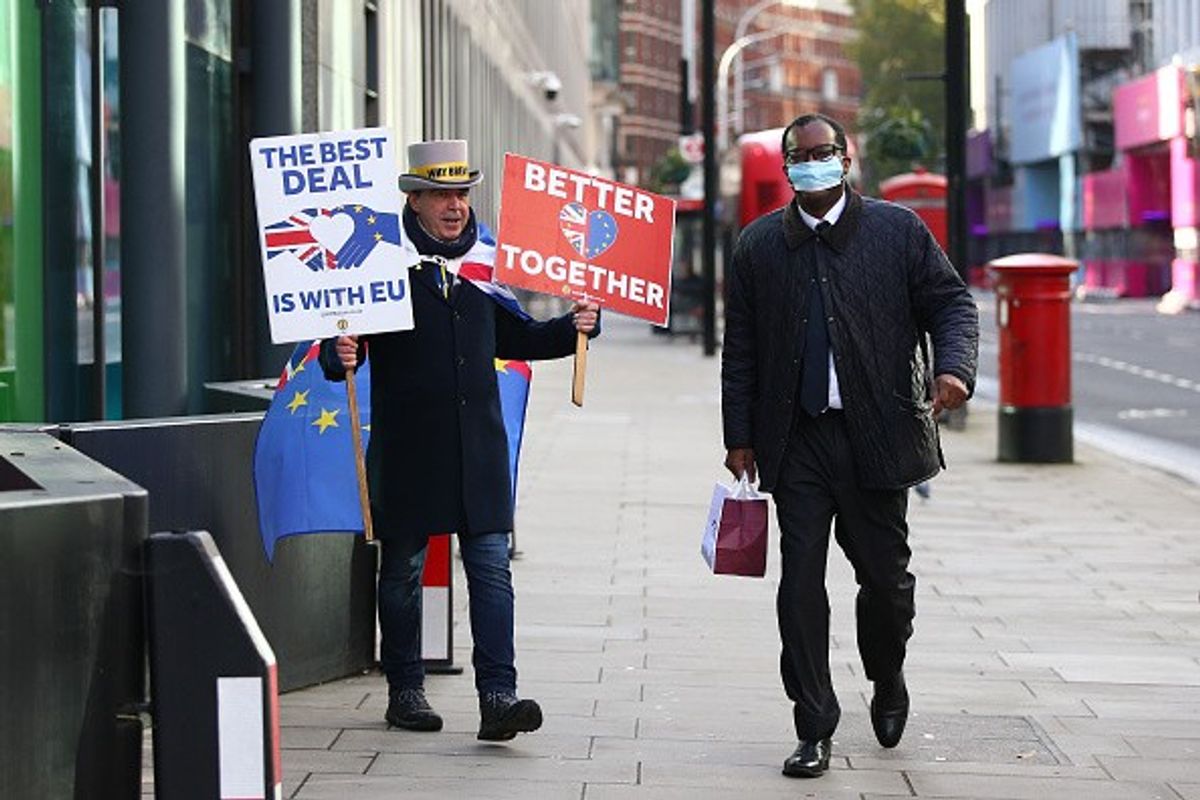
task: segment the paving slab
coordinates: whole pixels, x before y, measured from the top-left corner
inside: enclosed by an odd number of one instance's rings
[[[1183,783],[1173,782],[1169,784],[1182,800],[1200,800],[1200,783]]]
[[[447,776],[470,776],[472,781],[502,783],[511,781],[517,784],[600,783],[632,784],[638,782],[639,771],[636,764],[573,758],[551,758],[532,755],[523,750],[521,745],[505,746],[496,745],[486,751],[461,755],[431,754],[379,754],[368,771],[372,775],[392,775],[401,779],[412,778],[434,779]],[[530,793],[538,790],[528,787]],[[521,795],[510,788],[513,794]]]
[[[439,777],[435,778],[404,777],[393,775],[342,776],[314,775],[310,777],[289,796],[301,800],[395,800],[398,796],[410,800],[446,800],[450,798],[470,798],[474,800],[511,800],[515,797],[525,797],[549,800],[579,800],[583,793],[583,785],[572,781],[544,782],[522,785],[507,781],[502,782],[481,780],[473,775],[467,774],[456,778]]]
[[[1200,783],[1200,762],[1195,759],[1194,754],[1162,752],[1153,754],[1153,757],[1135,757],[1101,756],[1097,760],[1117,781],[1153,781],[1157,780],[1184,783]]]
[[[932,798],[959,797],[983,800],[1045,800],[1049,798],[1069,798],[1081,800],[1174,800],[1174,793],[1162,782],[1141,783],[1119,782],[1104,779],[1088,780],[1056,776],[1038,777],[979,774],[936,775],[923,772],[913,772],[908,775],[915,796]]]
[[[582,800],[726,800],[732,796],[744,797],[748,794],[732,794],[728,788],[687,786],[650,786],[592,785],[588,784]],[[795,800],[805,798],[818,798],[822,800],[861,800],[863,794],[856,789],[838,790],[823,785],[823,781],[795,781],[780,781],[776,787],[755,786],[752,797],[756,800]],[[905,794],[906,799],[912,795]]]
[[[379,755],[374,752],[359,751],[355,752],[337,752],[326,750],[285,748],[282,754],[282,767],[286,775],[310,774],[314,773],[327,774],[348,774],[363,775]]]
[[[849,768],[845,761],[836,757],[831,760],[830,771],[820,778],[820,786],[806,786],[813,781],[788,778],[781,773],[782,757],[774,767],[716,764],[712,763],[697,765],[689,763],[652,761],[643,765],[640,782],[647,786],[685,786],[709,789],[723,789],[727,792],[752,797],[760,790],[773,791],[791,785],[797,790],[816,792],[815,796],[822,796],[826,793],[902,792],[908,787],[905,777],[897,771],[885,770],[854,770]]]

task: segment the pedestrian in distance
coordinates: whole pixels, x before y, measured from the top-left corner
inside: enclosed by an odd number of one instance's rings
[[[482,172],[470,168],[465,140],[414,143],[408,147],[409,170],[399,180],[408,197],[399,222],[406,242],[420,254],[421,263],[409,269],[414,329],[362,336],[342,336],[322,342],[320,361],[327,378],[339,380],[370,357],[372,430],[366,458],[372,517],[382,551],[378,585],[378,612],[381,631],[381,665],[390,689],[385,718],[390,726],[417,731],[438,731],[444,723],[425,698],[421,641],[422,597],[421,578],[429,535],[456,532],[468,585],[474,675],[481,717],[478,739],[498,742],[541,727],[542,712],[535,700],[518,698],[513,635],[514,596],[508,550],[514,512],[508,450],[495,372],[494,359],[536,360],[563,357],[575,353],[577,333],[599,334],[597,304],[577,301],[569,313],[547,321],[534,321],[522,312],[508,292],[492,284],[455,275],[454,263],[494,262],[494,244],[470,207],[470,190],[482,181]],[[356,213],[356,224],[397,226],[369,210]]]
[[[829,607],[825,581],[830,529],[852,565],[859,588],[856,603],[857,641],[866,676],[874,683],[869,717],[880,745],[893,748],[901,740],[910,707],[903,667],[914,616],[914,577],[908,569],[907,489],[933,477],[944,466],[934,414],[962,405],[973,391],[977,359],[978,313],[969,292],[921,220],[905,207],[860,196],[845,183],[851,162],[842,125],[825,115],[809,114],[792,121],[783,134],[783,168],[795,192],[788,206],[755,220],[740,234],[729,271],[721,381],[725,464],[736,478],[744,474],[774,496],[781,535],[781,576],[777,599],[782,681],[792,705],[798,744],[782,768],[791,777],[818,777],[828,769],[832,737],[841,716],[829,669]],[[930,365],[925,335],[932,337],[934,362]]]

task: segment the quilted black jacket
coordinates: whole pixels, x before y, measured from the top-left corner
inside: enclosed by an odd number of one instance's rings
[[[978,350],[978,312],[972,297],[921,220],[912,211],[892,203],[864,198],[848,189],[848,202],[837,223],[820,238],[802,221],[794,203],[755,221],[741,233],[727,277],[726,316],[722,362],[722,405],[725,447],[754,449],[762,489],[769,492],[776,484],[794,415],[798,411],[798,386],[805,341],[804,311],[808,306],[807,286],[820,286],[828,321],[829,336],[860,485],[869,489],[898,489],[931,478],[944,463],[932,413],[931,374],[921,342],[926,331],[932,339],[933,373],[957,375],[973,392]],[[817,284],[809,283],[815,269]]]

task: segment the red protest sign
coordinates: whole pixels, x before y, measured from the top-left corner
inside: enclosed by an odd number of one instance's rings
[[[630,186],[510,153],[505,157],[495,275],[500,282],[548,294],[596,300],[606,309],[664,325],[668,320],[675,206],[674,200]]]

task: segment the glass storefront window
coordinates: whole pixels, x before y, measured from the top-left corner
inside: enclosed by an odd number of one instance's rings
[[[52,421],[74,420],[88,417],[84,393],[90,381],[81,373],[83,365],[90,360],[91,262],[90,199],[88,181],[91,153],[89,130],[90,98],[87,11],[78,0],[73,0],[41,9],[43,62],[40,91],[45,105],[42,150],[44,231],[43,320],[46,371],[44,380],[46,420]],[[19,321],[20,335],[38,335],[26,318]]]
[[[92,321],[95,303],[93,284],[92,241],[93,237],[91,175],[95,162],[91,138],[92,88],[91,81],[92,55],[90,48],[88,11],[85,7],[74,10],[74,91],[73,126],[74,152],[76,250],[78,260],[75,266],[75,289],[77,361],[80,365],[92,363],[94,350]]]
[[[14,257],[13,146],[14,136],[13,77],[12,0],[0,0],[0,420],[12,420],[12,386],[16,360],[15,343]]]
[[[117,111],[117,9],[105,8],[94,11],[85,0],[71,0],[41,7],[41,76],[36,88],[44,104],[44,127],[40,142],[44,223],[40,305],[42,320],[37,320],[25,304],[16,335],[38,340],[44,349],[44,420],[57,421],[120,416],[120,346],[118,160],[114,157],[119,115]]]
[[[76,135],[79,157],[78,187],[80,239],[77,294],[78,322],[78,362],[81,366],[81,377],[90,375],[96,359],[96,325],[103,326],[104,414],[108,419],[120,418],[121,346],[120,313],[120,176],[119,147],[118,14],[115,8],[104,8],[99,11],[99,53],[92,53],[90,36],[90,12],[80,10],[77,29],[76,88]],[[96,109],[91,70],[98,67],[101,71],[99,122],[101,133],[100,154],[93,152],[92,129]],[[100,406],[94,395],[98,388],[94,382],[87,382],[81,390],[81,411],[83,416],[97,416]],[[102,298],[96,299],[94,237],[103,236],[101,287]],[[93,212],[96,203],[101,204],[103,224],[102,231],[94,231]],[[93,170],[100,171],[98,186],[93,181]]]
[[[227,62],[232,62],[232,15],[231,0],[187,0],[185,12],[185,29],[188,43],[206,52]]]
[[[120,260],[120,122],[118,46],[119,42],[118,11],[114,8],[103,8],[101,12],[101,51],[103,59],[103,104],[101,110],[104,142],[103,185],[105,256],[103,280],[105,343],[105,357],[108,374],[108,418],[120,418],[121,305]]]
[[[204,382],[233,378],[233,318],[235,289],[234,220],[233,162],[246,154],[234,150],[233,117],[232,0],[188,0],[186,4],[186,145],[185,150],[187,250],[187,313],[189,410],[196,414],[204,409]]]

